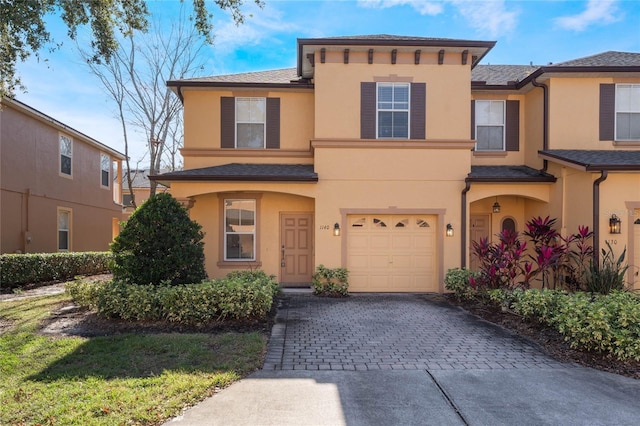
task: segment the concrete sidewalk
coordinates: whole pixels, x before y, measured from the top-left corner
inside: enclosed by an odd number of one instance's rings
[[[573,368],[564,370],[507,370],[441,371],[433,372],[417,370],[395,371],[258,371],[187,411],[167,424],[199,426],[212,425],[347,425],[351,426],[400,425],[637,425],[640,418],[640,381],[585,368]]]
[[[640,421],[640,381],[553,360],[533,344],[433,297],[422,295],[386,294],[382,295],[357,295],[344,299],[325,299],[302,295],[288,295],[279,309],[263,369],[236,383],[170,421],[168,425],[534,425],[637,425]]]

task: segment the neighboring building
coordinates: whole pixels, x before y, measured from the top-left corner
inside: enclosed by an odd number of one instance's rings
[[[1,190],[0,207],[0,253],[34,253],[64,251],[108,251],[110,243],[118,232],[122,215],[120,179],[124,155],[117,151],[16,100],[5,98],[0,102],[0,145],[1,155],[0,186]]]
[[[139,206],[150,197],[150,190],[149,169],[131,169],[132,185],[133,191],[130,189],[127,176],[129,172],[126,168],[123,173],[122,182],[122,193],[123,219],[125,222],[129,218],[135,209],[132,202],[133,198],[132,193],[135,198],[136,205]],[[159,183],[156,188],[156,193],[168,192],[168,188],[164,185]],[[169,169],[161,169],[159,173],[166,173]]]
[[[547,67],[478,64],[496,42],[379,35],[298,40],[297,68],[171,81],[167,84],[184,102],[184,171],[163,174],[154,178],[171,184],[172,195],[191,204],[190,216],[204,226],[207,272],[216,278],[233,269],[260,268],[276,276],[285,287],[309,282],[316,265],[349,268],[351,291],[443,291],[443,277],[448,268],[471,265],[470,242],[508,228],[523,231],[526,221],[535,216],[554,216],[563,234],[575,232],[579,224],[594,228],[596,248],[609,241],[618,252],[628,247],[631,281],[640,263],[640,226],[632,225],[640,216],[640,53],[610,52]],[[609,234],[608,224],[614,214],[622,220],[622,234]]]

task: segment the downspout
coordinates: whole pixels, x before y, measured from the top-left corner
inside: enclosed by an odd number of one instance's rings
[[[532,86],[540,88],[543,90],[543,151],[546,151],[548,148],[548,119],[549,115],[548,100],[548,86],[542,83],[538,83],[535,77],[531,80]],[[542,171],[547,173],[548,165],[548,160],[544,159]]]
[[[599,178],[594,181],[593,186],[593,239],[594,261],[595,266],[599,271],[599,254],[600,250],[599,245],[599,238],[600,232],[599,220],[600,216],[599,212],[600,202],[600,196],[599,189],[600,183],[607,179],[608,175],[608,170],[602,170]]]
[[[466,248],[467,240],[466,236],[467,230],[467,193],[470,189],[471,185],[471,182],[465,180],[465,187],[461,193],[461,258],[461,268],[466,268],[466,258],[467,252]]]

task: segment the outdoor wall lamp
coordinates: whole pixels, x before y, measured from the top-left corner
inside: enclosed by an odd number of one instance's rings
[[[609,220],[609,228],[610,234],[620,234],[621,232],[621,220],[617,215],[613,214],[612,214]]]
[[[497,200],[497,196],[496,199],[496,200],[492,207],[493,214],[494,213],[500,213],[501,209],[501,207]]]
[[[454,230],[452,225],[451,224],[447,224],[446,227],[446,236],[449,237],[453,237],[454,235]]]
[[[336,236],[340,236],[340,234],[341,232],[339,223],[335,223],[334,226],[333,231],[333,235]]]

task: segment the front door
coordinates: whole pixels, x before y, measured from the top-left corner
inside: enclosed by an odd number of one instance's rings
[[[281,251],[280,255],[281,259],[281,284],[286,287],[307,286],[311,283],[311,278],[313,271],[313,214],[309,213],[283,213],[281,216]]]
[[[479,241],[483,238],[488,238],[490,233],[490,215],[470,215],[470,241]],[[477,271],[479,267],[479,260],[474,254],[472,245],[470,243],[469,247],[470,253],[469,252],[470,269]]]

